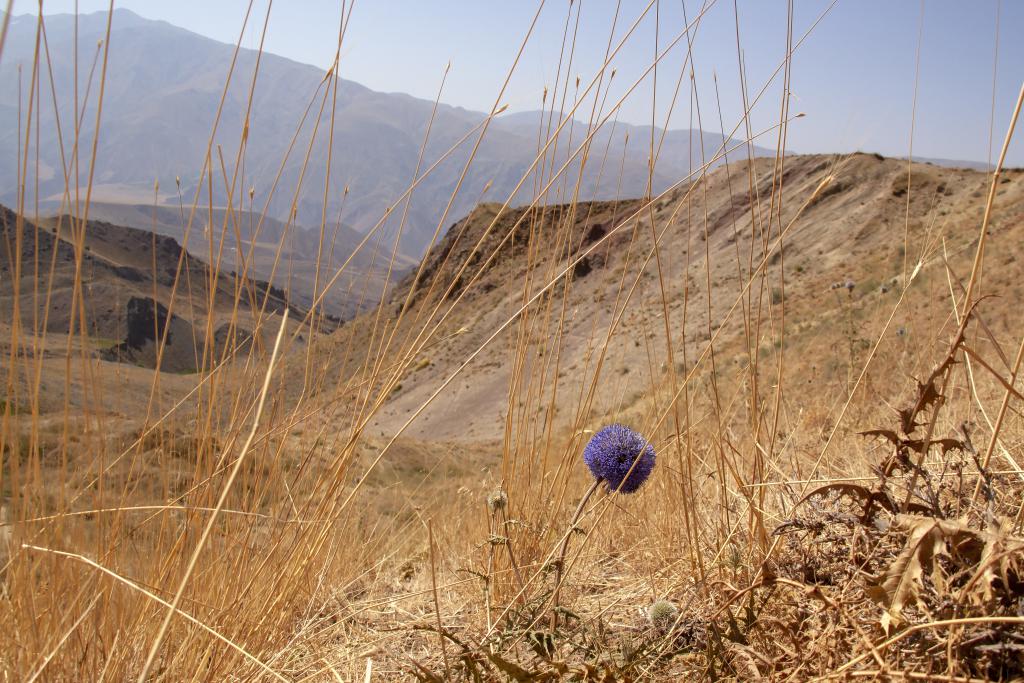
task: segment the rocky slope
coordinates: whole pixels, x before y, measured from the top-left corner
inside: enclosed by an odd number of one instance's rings
[[[86,227],[80,271],[76,266],[75,234],[68,219],[50,219],[39,225],[18,219],[15,213],[0,206],[0,317],[7,326],[19,325],[17,336],[30,348],[32,335],[75,335],[88,339],[92,353],[103,359],[156,368],[158,343],[167,329],[167,343],[159,366],[166,372],[192,372],[212,364],[230,350],[248,344],[260,310],[279,314],[290,306],[286,292],[267,283],[222,272],[212,277],[209,266],[183,251],[176,239],[99,221],[90,221]],[[341,321],[325,319],[326,329],[333,329]],[[301,319],[305,311],[292,307],[292,317]],[[6,330],[5,343],[11,339],[11,330]]]
[[[335,334],[328,353],[338,367],[359,368],[360,350],[387,338],[407,298],[411,305],[400,322],[393,346],[407,355],[396,377],[385,372],[375,378],[388,392],[372,428],[386,434],[397,432],[446,379],[459,373],[405,432],[419,438],[490,441],[502,439],[507,424],[537,423],[580,427],[594,416],[613,417],[657,400],[698,363],[697,385],[705,388],[708,371],[747,382],[753,365],[766,385],[774,386],[780,360],[788,388],[808,383],[841,397],[874,341],[882,339],[874,369],[914,376],[925,369],[901,365],[908,345],[941,345],[952,302],[969,273],[991,176],[978,172],[857,154],[849,156],[791,156],[780,168],[770,159],[734,162],[709,174],[704,181],[671,191],[647,209],[637,200],[510,210],[499,216],[497,205],[482,205],[453,227],[425,259],[419,281],[411,274],[397,286],[380,317],[369,315]],[[1006,171],[998,188],[982,291],[998,295],[983,302],[980,311],[995,339],[1003,340],[1022,291],[1019,265],[1024,249],[1024,171]],[[557,378],[557,388],[538,394],[541,377]],[[428,321],[429,341],[414,346],[411,342]],[[672,339],[673,356],[666,353],[666,328]],[[923,266],[909,282],[919,259]],[[557,402],[557,416],[546,413]]]

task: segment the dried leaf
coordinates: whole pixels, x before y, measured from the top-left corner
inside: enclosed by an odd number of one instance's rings
[[[935,383],[956,361],[956,355],[958,350],[963,343],[966,327],[974,307],[964,316],[956,338],[952,344],[947,355],[938,366],[934,368],[925,382],[917,381],[917,396],[911,407],[897,411],[900,417],[901,427],[904,434],[910,435],[920,426],[924,424],[916,420],[917,416],[926,408],[936,403],[942,396]]]
[[[905,434],[912,434],[917,428],[925,423],[917,422],[915,419],[920,409],[915,406],[911,408],[901,409],[897,411],[899,415],[901,428]]]
[[[829,493],[833,492],[866,502],[871,499],[872,493],[868,488],[859,485],[847,483],[835,483],[825,485],[810,492],[801,499],[797,504],[798,506],[815,496],[823,496]]]
[[[1012,643],[997,643],[995,644],[981,645],[974,648],[978,651],[988,653],[995,653],[1020,652],[1024,657],[1024,644]]]
[[[757,665],[757,660],[763,658],[751,648],[737,643],[732,643],[728,646],[733,655],[733,665],[743,676],[743,680],[752,681],[757,681],[764,680],[763,675]]]
[[[414,659],[410,657],[410,660],[417,669],[411,673],[422,683],[443,683],[443,679],[439,676],[428,669]]]
[[[858,433],[863,436],[874,436],[881,437],[889,441],[895,445],[899,445],[901,439],[895,431],[886,429],[873,429],[871,430],[862,431]]]
[[[910,532],[906,545],[877,583],[869,589],[869,595],[888,609],[882,620],[883,629],[900,622],[903,608],[914,603],[919,597],[925,573],[931,575],[939,591],[945,590],[945,578],[935,559],[939,556],[954,553],[970,562],[977,562],[980,558],[980,540],[988,535],[971,528],[965,522],[912,515],[899,515],[898,527]]]
[[[903,550],[870,592],[871,597],[888,608],[882,620],[883,629],[887,631],[889,624],[898,624],[901,620],[901,614],[904,607],[917,601],[923,584],[923,576],[926,570],[931,571],[937,549],[942,553],[944,540],[939,528],[939,520],[924,518],[911,518],[901,515],[900,526],[910,526],[910,536]]]
[[[928,442],[929,448],[936,445],[941,446],[943,455],[947,454],[951,450],[965,451],[963,442],[957,439],[949,438],[944,439],[934,439]],[[925,444],[924,440],[908,440],[901,441],[903,445],[921,454],[924,449]]]
[[[934,404],[939,399],[941,395],[935,385],[935,377],[938,376],[934,373],[926,383],[918,383],[918,398],[917,402],[920,410]],[[945,364],[943,364],[942,369],[945,369]]]
[[[545,631],[528,631],[526,634],[526,640],[530,646],[538,656],[550,659],[555,652],[556,648],[553,634]]]
[[[520,683],[528,683],[538,679],[538,674],[526,670],[514,663],[509,661],[494,653],[487,653],[488,657],[496,667],[512,679]]]
[[[884,573],[882,579],[867,590],[870,597],[888,608],[883,620],[883,628],[899,623],[903,607],[912,604],[920,595],[926,572],[940,591],[944,590],[945,578],[934,559],[940,555],[956,556],[970,563],[980,563],[982,555],[982,542],[994,536],[972,528],[962,521],[907,515],[899,515],[898,526],[909,531],[910,535],[903,550]]]
[[[850,497],[863,503],[863,513],[862,522],[870,522],[873,517],[873,507],[876,503],[890,512],[896,513],[896,505],[888,493],[883,491],[872,491],[866,487],[849,483],[835,483],[820,487],[809,493],[797,503],[798,506],[814,496],[823,495],[833,492]]]
[[[998,584],[1007,587],[1011,585],[1011,573],[1020,574],[1021,565],[1024,564],[1024,540],[1009,535],[1011,523],[1005,519],[1000,525],[993,525],[992,530],[984,535],[984,543],[974,576],[964,587],[973,589],[968,597],[978,605],[993,600],[995,596],[994,587]]]

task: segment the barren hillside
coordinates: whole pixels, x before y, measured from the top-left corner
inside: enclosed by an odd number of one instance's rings
[[[948,300],[968,271],[989,181],[985,173],[858,154],[850,156],[792,156],[779,168],[772,159],[733,162],[710,173],[705,181],[675,188],[646,209],[638,199],[506,211],[498,217],[499,206],[487,203],[456,224],[426,257],[417,281],[413,271],[397,286],[384,310],[364,316],[335,335],[329,354],[338,369],[359,370],[358,356],[392,335],[392,326],[408,297],[410,305],[391,343],[416,356],[397,378],[371,428],[393,435],[450,375],[479,351],[437,399],[404,432],[412,437],[497,441],[518,411],[540,410],[548,401],[529,386],[509,386],[517,367],[538,367],[558,381],[554,392],[567,399],[555,425],[585,425],[592,416],[627,412],[652,386],[669,382],[664,329],[673,337],[673,361],[681,378],[717,334],[714,358],[705,358],[700,367],[748,365],[785,348],[787,383],[825,379],[842,396],[853,369],[881,328],[919,260],[922,265],[879,350],[896,358],[910,345],[932,345],[919,312],[925,304]],[[991,259],[1008,265],[1023,256],[1024,172],[1007,171],[996,195],[998,210],[991,229]],[[1018,316],[1014,302],[1004,297],[985,301],[981,311],[998,335]],[[992,268],[986,284],[1020,292],[1011,268]],[[429,339],[407,337],[409,329],[419,330],[428,319],[438,325]],[[605,390],[589,397],[579,393],[600,372]],[[745,349],[744,339],[767,340]],[[764,330],[749,329],[761,317]],[[782,189],[770,203],[773,185]],[[488,341],[509,320],[512,324]]]
[[[61,409],[65,352],[73,346],[89,358],[152,369],[157,366],[160,343],[167,336],[158,364],[164,373],[191,373],[210,368],[248,346],[257,327],[261,345],[277,330],[265,330],[257,321],[291,308],[294,327],[306,312],[289,305],[286,292],[264,282],[224,272],[213,273],[207,264],[184,252],[175,239],[140,230],[92,220],[85,227],[80,270],[75,266],[78,232],[69,219],[49,219],[38,226],[0,206],[0,320],[2,352],[39,358],[48,378],[40,397],[44,408]],[[153,379],[150,371],[125,375],[121,388],[132,385],[127,395],[145,395]],[[333,330],[340,321],[323,318],[324,329]],[[76,390],[73,406],[84,400]],[[121,409],[131,412],[130,402]]]
[[[224,269],[239,269],[243,262],[250,277],[273,282],[276,287],[287,291],[293,304],[307,308],[320,296],[318,307],[335,316],[348,318],[376,304],[384,290],[394,278],[388,279],[385,258],[379,247],[380,240],[370,239],[367,245],[357,250],[364,237],[339,221],[325,227],[324,233],[274,219],[248,210],[198,207],[193,215],[190,207],[92,202],[89,214],[93,220],[150,231],[173,238],[199,260],[211,261],[211,254],[228,264]],[[399,254],[395,257],[394,274],[414,265],[414,260]],[[328,290],[324,288],[344,264],[344,270]],[[53,203],[55,211],[61,204]]]

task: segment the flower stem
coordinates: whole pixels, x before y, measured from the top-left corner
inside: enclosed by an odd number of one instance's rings
[[[569,528],[562,541],[559,560],[556,566],[556,572],[554,593],[550,623],[550,629],[553,633],[557,627],[558,619],[559,596],[569,541],[573,534],[575,527],[581,516],[586,504],[604,480],[599,477],[583,496],[570,522]]]
[[[504,535],[506,540],[505,544],[508,555],[518,586],[521,599],[524,589],[524,583],[517,563],[513,552],[511,538],[509,519],[506,512],[503,508],[501,512],[503,523]]]

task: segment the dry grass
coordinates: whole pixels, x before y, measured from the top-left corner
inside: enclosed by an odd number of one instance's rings
[[[792,250],[812,211],[840,198],[855,158],[834,158],[793,181],[785,155],[759,165],[744,157],[755,134],[746,116],[724,133],[738,139],[662,195],[588,204],[570,162],[575,157],[615,175],[616,151],[589,147],[592,132],[613,123],[620,103],[607,98],[617,45],[592,81],[575,83],[568,67],[574,44],[566,21],[565,65],[546,105],[554,118],[538,132],[536,163],[522,178],[530,206],[483,205],[376,309],[321,337],[319,304],[289,325],[240,286],[223,302],[256,341],[225,349],[188,378],[124,369],[91,353],[83,270],[95,134],[70,120],[66,199],[76,263],[68,334],[49,335],[39,316],[54,286],[51,264],[19,261],[31,205],[23,196],[6,237],[14,314],[4,325],[0,443],[0,668],[8,680],[604,680],[1019,680],[1024,678],[1024,529],[1020,368],[1023,351],[1015,277],[986,277],[986,260],[1016,254],[1015,234],[988,236],[1004,175],[986,175],[987,201],[932,193],[912,205],[917,175],[877,192],[906,202],[904,243],[888,238],[886,263],[850,252],[848,271],[886,278],[887,297],[856,297],[844,287],[805,303],[831,269],[812,267],[816,254]],[[655,445],[659,462],[649,483],[635,496],[599,492],[569,521],[589,482],[579,454],[592,431],[611,421],[629,422]],[[500,395],[474,399],[502,409],[495,431],[461,440],[410,434],[419,416],[439,409],[492,353],[503,371]],[[30,169],[33,108],[50,94],[47,51],[41,48],[30,75],[20,168]],[[245,208],[224,153],[241,159],[245,148],[212,151],[202,172]],[[310,99],[311,116],[331,130],[339,80],[328,76]],[[708,216],[709,169],[723,160],[716,177],[743,208]],[[384,217],[360,246],[385,273],[398,255],[377,233]],[[679,35],[664,37],[655,54],[684,54],[699,32],[700,14]],[[790,79],[787,55],[766,84],[750,84],[749,109],[758,106],[770,82]],[[790,113],[784,100],[775,125],[763,134],[784,149]],[[98,52],[92,106],[102,107],[107,45]],[[316,274],[314,302],[345,277],[343,269]],[[115,375],[135,404],[121,409],[105,394]],[[424,162],[390,213],[398,214],[431,166]],[[191,290],[175,278],[171,306],[190,306]],[[563,113],[588,120],[566,145]],[[208,239],[210,283],[227,270]],[[661,599],[675,606],[672,618],[651,619],[649,608]],[[486,133],[490,117],[459,144],[474,145]],[[968,236],[938,206],[973,222]],[[181,212],[186,236],[201,197]],[[343,10],[336,54],[341,55],[350,13]],[[312,147],[299,121],[293,145]],[[399,398],[413,386],[422,391],[407,408]],[[226,292],[208,286],[207,311]],[[579,230],[602,215],[601,235]],[[325,218],[319,232],[328,246],[332,227]],[[651,70],[617,76],[644,82]],[[643,21],[653,4],[622,21]]]

